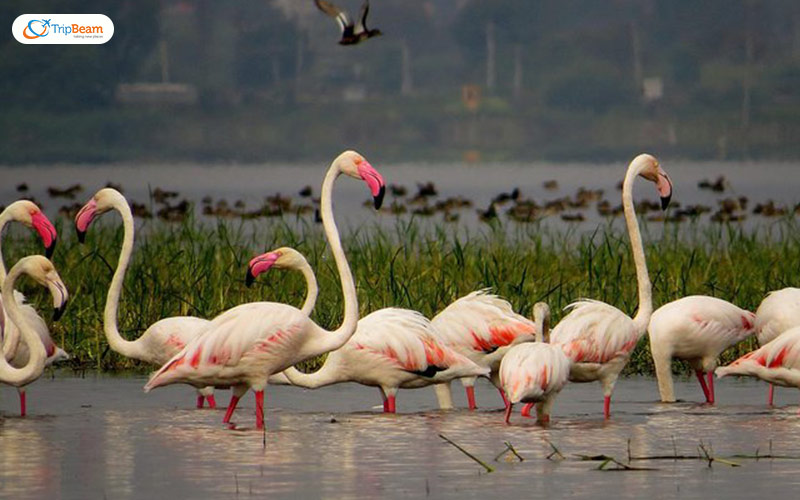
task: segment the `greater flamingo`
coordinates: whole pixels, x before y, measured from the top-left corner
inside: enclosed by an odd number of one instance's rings
[[[550,310],[548,305],[540,302],[534,305],[534,319],[537,327],[536,342],[527,342],[513,346],[502,359],[499,371],[500,381],[508,399],[505,414],[505,423],[509,423],[513,405],[518,402],[526,403],[523,413],[527,417],[532,406],[536,404],[537,422],[546,426],[550,419],[550,411],[556,396],[567,383],[570,371],[570,361],[560,347],[549,344],[549,332]]]
[[[0,235],[7,223],[13,221],[19,222],[28,227],[35,229],[45,246],[45,253],[48,258],[52,256],[57,239],[57,234],[53,225],[36,204],[28,200],[19,200],[9,205],[0,215]],[[15,292],[14,296],[22,312],[26,317],[29,323],[39,336],[46,352],[45,366],[49,366],[58,361],[69,358],[68,354],[54,343],[46,323],[31,306],[24,303],[25,298],[20,292]],[[27,344],[19,342],[20,332],[14,322],[9,321],[4,326],[0,324],[0,338],[4,357],[13,367],[21,367],[27,365],[29,354]],[[26,394],[24,386],[19,386],[18,390],[21,416],[26,414]],[[4,280],[7,274],[0,245],[0,284]],[[0,299],[0,311],[4,306]]]
[[[771,292],[761,303],[756,311],[755,330],[759,345],[763,346],[770,342],[786,331],[800,325],[800,289],[788,287],[783,289]],[[774,385],[770,384],[768,396],[768,403],[771,407],[774,402]]]
[[[652,314],[648,328],[652,357],[655,365],[660,395],[663,402],[675,402],[671,365],[672,358],[687,360],[694,370],[703,391],[707,403],[714,404],[715,400],[713,373],[717,365],[718,356],[727,348],[738,343],[754,333],[755,315],[728,302],[717,298],[706,296],[689,296],[671,302],[661,307]]]
[[[205,333],[190,343],[153,375],[145,386],[145,391],[172,383],[186,383],[198,386],[233,386],[233,394],[223,422],[229,422],[239,400],[249,389],[253,389],[256,397],[256,428],[264,428],[263,397],[269,376],[282,371],[303,360],[338,349],[347,342],[356,330],[359,315],[355,283],[345,256],[333,216],[332,191],[336,178],[343,173],[350,177],[365,180],[371,191],[376,209],[380,207],[385,191],[385,183],[379,173],[359,154],[353,151],[345,151],[332,162],[323,183],[321,193],[321,215],[325,232],[340,276],[344,301],[344,316],[341,327],[334,331],[328,331],[317,325],[299,309],[285,304],[265,302],[244,304],[233,308],[214,318]]]
[[[501,361],[510,347],[521,342],[531,342],[535,340],[536,327],[532,321],[514,312],[509,302],[483,289],[471,293],[455,301],[443,310],[432,319],[433,331],[443,343],[477,364],[490,370],[489,379],[497,387],[506,406],[507,402],[498,373]],[[452,407],[452,400],[449,382],[435,386],[441,407]],[[460,379],[467,393],[469,409],[476,409],[474,390],[475,376]]]
[[[18,368],[11,365],[0,355],[0,381],[18,388],[20,390],[40,377],[43,372],[46,363],[47,353],[39,335],[29,320],[29,316],[21,309],[20,305],[14,297],[14,285],[17,279],[23,274],[27,274],[41,285],[48,288],[52,296],[55,310],[53,317],[54,321],[59,319],[64,310],[68,296],[67,290],[51,262],[43,256],[34,255],[22,258],[12,267],[2,284],[2,296],[6,305],[6,314],[10,322],[15,324],[20,331],[22,339],[27,346],[28,358],[25,364]],[[24,399],[21,399],[22,407],[21,417],[25,415]]]
[[[437,341],[431,330],[432,326],[429,320],[416,311],[397,308],[386,308],[374,312],[360,319],[355,333],[341,348],[329,353],[322,367],[314,373],[306,374],[291,366],[283,372],[290,384],[311,389],[344,382],[355,382],[380,389],[385,412],[396,413],[396,393],[399,388],[419,388],[460,377],[486,375],[490,370],[481,367]],[[308,315],[314,306],[318,288],[313,271],[305,258],[293,248],[283,247],[253,258],[248,267],[247,282],[251,283],[260,274],[272,268],[300,270],[306,278],[308,293],[302,309]]]
[[[731,375],[756,377],[773,385],[800,388],[800,327],[794,327],[784,332],[758,349],[743,356],[726,366],[717,368],[715,374],[720,378]]]
[[[158,365],[162,365],[178,352],[208,326],[210,321],[196,317],[182,316],[162,319],[151,325],[138,339],[130,341],[121,336],[117,324],[117,312],[124,279],[134,246],[134,222],[130,207],[123,195],[113,188],[102,188],[81,209],[76,215],[75,222],[79,241],[84,242],[86,232],[95,217],[114,209],[120,214],[125,232],[117,266],[108,291],[104,313],[103,329],[111,349],[126,357]],[[212,387],[198,388],[197,408],[202,408],[206,398],[211,408],[216,408]]]
[[[571,310],[553,330],[551,337],[553,343],[562,347],[572,363],[569,381],[574,382],[585,382],[600,381],[604,392],[604,418],[610,418],[610,401],[615,383],[641,336],[645,333],[653,310],[651,284],[649,279],[642,240],[632,198],[633,185],[637,175],[655,183],[661,198],[662,209],[668,207],[673,185],[656,158],[648,154],[641,154],[630,162],[623,184],[622,197],[623,209],[637,275],[639,307],[635,317],[631,318],[617,308],[599,301],[581,300],[567,307]]]

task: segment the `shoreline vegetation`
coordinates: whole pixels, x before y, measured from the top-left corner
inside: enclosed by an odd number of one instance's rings
[[[612,224],[601,224],[594,232],[582,233],[540,224],[493,223],[476,230],[457,224],[426,224],[414,217],[398,217],[393,228],[369,224],[343,230],[343,243],[356,280],[362,314],[389,306],[417,309],[430,318],[458,297],[477,289],[488,288],[510,301],[516,311],[530,318],[532,305],[541,300],[550,303],[554,324],[563,316],[563,308],[576,299],[590,296],[633,314],[638,297],[627,235]],[[167,316],[186,315],[210,318],[231,307],[246,302],[266,300],[300,305],[305,293],[305,283],[294,273],[275,273],[249,289],[245,285],[246,264],[255,254],[281,246],[293,246],[306,255],[317,274],[321,296],[311,318],[324,326],[338,324],[343,309],[337,275],[321,230],[311,216],[300,218],[277,217],[263,221],[198,219],[191,215],[181,222],[137,219],[137,244],[126,278],[119,311],[120,332],[128,338],[136,338],[152,323]],[[751,230],[734,223],[666,225],[661,232],[647,231],[654,223],[644,223],[644,237],[655,308],[686,295],[707,294],[727,300],[753,312],[769,291],[797,284],[800,273],[800,232],[795,218],[787,217]],[[78,371],[150,371],[153,367],[121,357],[109,350],[101,325],[108,286],[116,265],[123,232],[118,220],[101,223],[88,234],[86,244],[78,244],[71,220],[60,216],[55,221],[60,237],[53,260],[70,292],[71,300],[62,319],[50,327],[55,341],[73,357],[62,365]],[[7,264],[41,250],[39,242],[25,231],[15,230],[5,235],[4,252]],[[641,339],[624,374],[650,374],[654,373],[647,337]],[[45,294],[27,283],[21,283],[21,290],[37,308],[49,308]],[[757,344],[752,337],[722,354],[723,365],[754,348]],[[688,372],[688,366],[674,361],[675,371]],[[313,369],[322,359],[306,361],[306,368]]]

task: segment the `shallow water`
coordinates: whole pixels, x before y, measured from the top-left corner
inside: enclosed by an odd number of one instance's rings
[[[179,385],[143,394],[144,377],[93,376],[82,379],[60,372],[53,378],[39,381],[29,388],[29,417],[18,419],[16,392],[3,385],[0,392],[0,498],[240,498],[257,497],[284,498],[473,497],[477,498],[546,497],[640,498],[655,491],[658,498],[704,497],[793,496],[800,482],[797,460],[735,459],[742,467],[692,460],[633,461],[632,465],[659,469],[652,471],[605,472],[596,470],[599,462],[581,462],[574,456],[606,454],[627,462],[629,441],[631,455],[697,455],[701,440],[718,455],[769,453],[770,441],[775,455],[800,455],[800,419],[797,415],[797,392],[784,389],[776,392],[777,409],[766,408],[766,386],[756,381],[723,380],[718,382],[716,408],[688,401],[667,406],[656,402],[657,390],[653,378],[620,379],[612,405],[612,420],[602,421],[602,396],[598,384],[568,385],[554,407],[553,425],[545,430],[515,413],[510,427],[503,424],[500,398],[495,389],[481,380],[476,391],[480,411],[464,411],[465,397],[459,383],[453,385],[455,402],[462,410],[439,412],[431,389],[399,392],[397,415],[382,415],[375,406],[380,400],[377,389],[347,384],[311,391],[281,386],[267,388],[267,434],[254,430],[253,396],[247,395],[234,416],[237,429],[221,425],[223,410],[194,410],[194,391]],[[442,433],[497,469],[491,475],[437,435]],[[699,402],[701,392],[694,381],[682,380],[675,385],[678,397]],[[493,459],[505,449],[506,440],[526,459],[522,462]],[[557,446],[568,460],[547,461],[551,449],[545,439]],[[228,391],[218,391],[217,400],[224,406]]]

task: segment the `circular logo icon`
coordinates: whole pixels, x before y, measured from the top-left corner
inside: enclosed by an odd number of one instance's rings
[[[23,36],[28,39],[34,39],[46,36],[49,32],[49,20],[47,22],[40,20],[31,20],[23,30]]]

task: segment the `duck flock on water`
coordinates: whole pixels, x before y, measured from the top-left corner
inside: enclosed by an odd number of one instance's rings
[[[474,385],[478,377],[487,377],[497,388],[506,406],[505,419],[508,423],[514,403],[524,403],[522,414],[529,417],[535,408],[537,421],[547,425],[556,396],[567,383],[599,382],[604,396],[603,417],[610,418],[611,397],[619,376],[640,338],[648,331],[662,402],[675,402],[670,361],[675,358],[687,361],[695,371],[707,403],[715,403],[714,376],[741,375],[757,377],[770,382],[769,401],[772,405],[773,385],[800,387],[800,289],[786,288],[767,295],[755,314],[715,297],[689,295],[654,310],[650,282],[632,192],[637,177],[653,183],[666,209],[672,194],[672,182],[656,157],[641,153],[630,162],[622,183],[622,206],[636,271],[639,304],[632,318],[613,305],[586,298],[570,304],[568,314],[551,329],[549,306],[537,302],[532,320],[515,313],[507,300],[480,289],[456,300],[430,320],[414,310],[389,307],[360,317],[356,286],[334,220],[332,199],[335,181],[341,176],[364,180],[379,210],[387,188],[382,175],[359,153],[347,150],[333,160],[322,183],[319,214],[340,276],[344,307],[342,323],[331,332],[309,319],[317,300],[318,286],[313,270],[302,254],[286,246],[254,257],[248,264],[245,281],[249,284],[271,269],[299,270],[308,287],[302,308],[275,302],[251,302],[234,307],[211,319],[184,316],[165,318],[153,324],[136,340],[126,340],[117,329],[117,314],[126,271],[134,248],[134,219],[128,200],[114,187],[103,188],[78,210],[74,220],[80,242],[97,217],[112,210],[120,215],[124,230],[122,246],[105,304],[103,327],[110,348],[123,355],[160,366],[145,386],[145,391],[176,383],[191,385],[197,392],[197,407],[215,407],[214,390],[230,388],[232,393],[223,421],[230,423],[239,400],[251,389],[256,395],[256,429],[264,428],[264,391],[269,384],[289,384],[310,389],[349,381],[378,388],[385,412],[395,413],[398,390],[433,386],[441,409],[453,408],[450,383],[457,378],[466,389],[469,409],[476,409]],[[52,341],[47,324],[13,287],[23,274],[50,290],[57,318],[64,310],[69,293],[49,258],[37,255],[21,258],[8,272],[0,265],[2,283],[0,381],[18,388],[21,414],[26,414],[25,387],[40,376],[46,366],[68,355]],[[37,231],[50,257],[57,239],[55,228],[34,202],[20,199],[0,213],[0,233],[7,222],[16,221]],[[720,352],[754,334],[761,347],[724,367],[716,367]],[[327,353],[323,366],[312,374],[293,368],[297,363]]]

